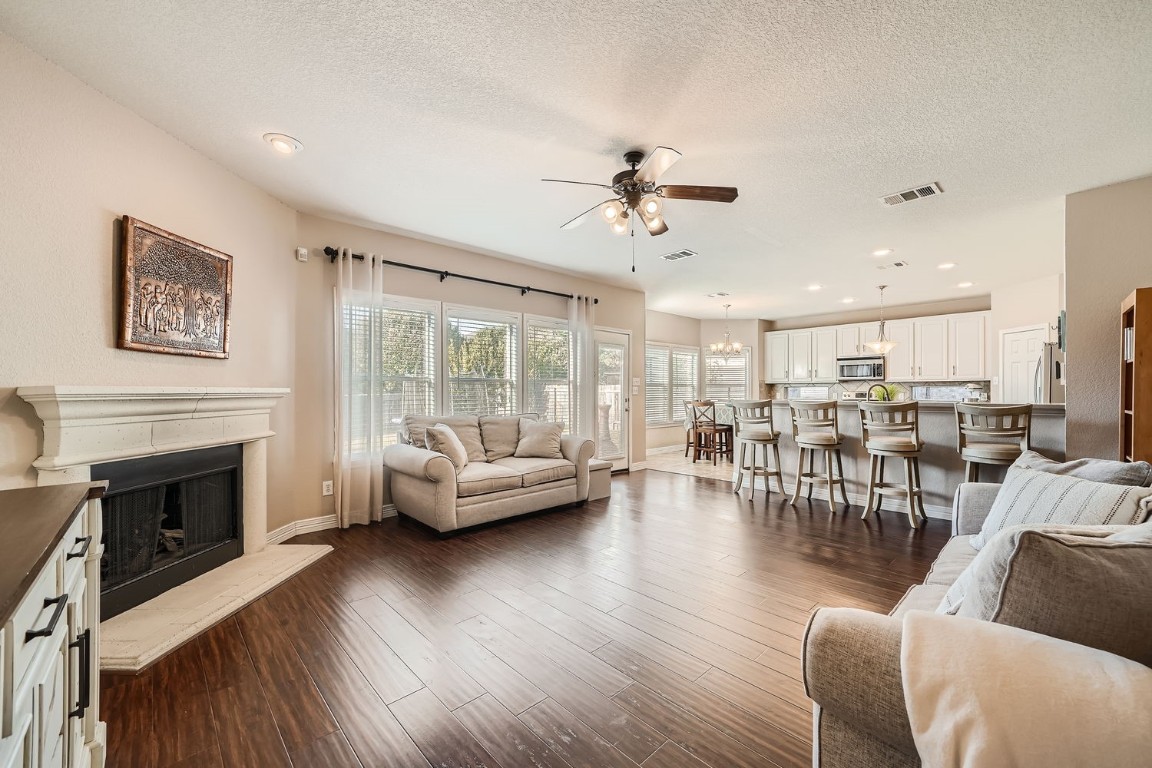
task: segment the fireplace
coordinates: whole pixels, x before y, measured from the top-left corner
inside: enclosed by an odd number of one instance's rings
[[[242,446],[236,444],[93,465],[91,469],[92,479],[110,481],[103,507],[104,552],[101,564],[101,615],[106,620],[243,554]]]

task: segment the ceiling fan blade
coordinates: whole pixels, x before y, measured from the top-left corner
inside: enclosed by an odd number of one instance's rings
[[[734,201],[738,195],[738,188],[730,187],[700,186],[691,185],[663,185],[656,190],[663,198],[708,201],[729,203]]]
[[[636,209],[651,236],[657,236],[669,231],[662,212],[650,213],[646,212],[643,206],[641,206]]]
[[[611,190],[612,186],[598,183],[555,179],[541,179],[541,181],[548,182],[564,183],[582,185],[595,186]]]
[[[561,230],[570,230],[579,227],[586,219],[588,215],[606,203],[616,199],[614,198],[598,203],[571,220],[562,225]]]
[[[648,156],[638,169],[634,178],[637,182],[648,183],[653,183],[681,158],[682,154],[675,150],[667,147],[658,146]]]

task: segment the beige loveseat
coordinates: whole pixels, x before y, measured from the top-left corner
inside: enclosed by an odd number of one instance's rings
[[[911,588],[888,616],[851,608],[822,608],[812,616],[803,641],[804,681],[807,693],[814,703],[814,766],[876,768],[883,766],[921,766],[906,707],[901,656],[903,617],[912,610],[937,611],[949,590],[978,554],[970,542],[981,531],[1002,486],[988,483],[966,483],[959,485],[954,502],[952,536],[935,561],[924,583]],[[1046,603],[1033,608],[1073,630],[1057,636],[1073,642],[1089,642],[1075,636],[1077,622],[1100,624],[1081,603],[1054,609]],[[1101,600],[1096,612],[1108,612],[1110,620],[1117,620],[1108,600]],[[949,648],[940,648],[939,664],[948,665]],[[1090,646],[1132,657],[1134,655],[1095,643]],[[1124,589],[1132,593],[1143,589],[1138,582]],[[1109,592],[1118,592],[1115,582],[1108,587]],[[1144,603],[1142,617],[1148,614],[1148,603]],[[1146,658],[1133,659],[1147,665]],[[1111,529],[1134,528],[1129,525]]]
[[[515,458],[521,416],[468,416],[404,417],[400,431],[401,443],[385,449],[384,464],[390,471],[391,496],[397,511],[444,533],[508,517],[586,501],[589,493],[589,464],[594,452],[593,440],[565,435],[560,442],[561,458]],[[458,472],[449,457],[424,447],[427,428],[438,423],[450,426],[468,453],[468,463]]]

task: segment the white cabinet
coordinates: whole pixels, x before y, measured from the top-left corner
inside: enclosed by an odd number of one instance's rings
[[[836,382],[838,373],[836,363],[838,344],[838,334],[836,328],[822,328],[814,330],[812,342],[813,372],[813,381],[820,382]]]
[[[948,341],[949,322],[947,317],[920,318],[913,322],[914,356],[916,370],[915,379],[925,381],[942,381],[950,376]]]
[[[983,314],[971,313],[949,317],[949,343],[951,367],[948,378],[959,380],[985,379],[985,350],[986,318]]]
[[[789,347],[789,332],[769,332],[764,335],[764,382],[769,383],[785,383],[789,381],[790,360]]]
[[[789,332],[790,361],[789,370],[789,382],[810,382],[813,377],[812,357],[813,331],[809,330]]]
[[[837,345],[837,357],[847,357],[856,356],[862,354],[861,347],[863,342],[862,335],[862,327],[858,325],[845,325],[836,328]]]
[[[891,381],[909,381],[915,378],[913,339],[913,322],[909,320],[898,320],[896,321],[887,321],[885,325],[885,333],[888,340],[895,342],[895,346],[886,356],[886,380]],[[878,335],[878,323],[869,325],[869,340],[875,339]]]

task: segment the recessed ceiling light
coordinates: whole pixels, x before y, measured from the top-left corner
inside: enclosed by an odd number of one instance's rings
[[[279,133],[267,133],[262,137],[278,152],[284,154],[292,154],[299,151],[303,148],[302,144],[296,139],[290,136]]]
[[[848,304],[854,303],[857,300],[853,297],[846,297],[841,300],[841,303]]]
[[[938,269],[943,270],[949,270],[953,269],[956,265],[955,263],[947,262],[946,263],[942,263],[938,265]]]
[[[715,292],[713,293],[707,294],[707,297],[712,298],[723,297],[727,297],[731,294],[727,292]]]
[[[890,255],[894,252],[894,249],[888,248],[875,250],[870,254],[874,257],[884,257]]]
[[[975,283],[968,281],[957,283],[957,287],[962,289],[974,287]]]
[[[807,286],[807,291],[817,291],[821,290],[823,286],[819,284],[814,283]]]

